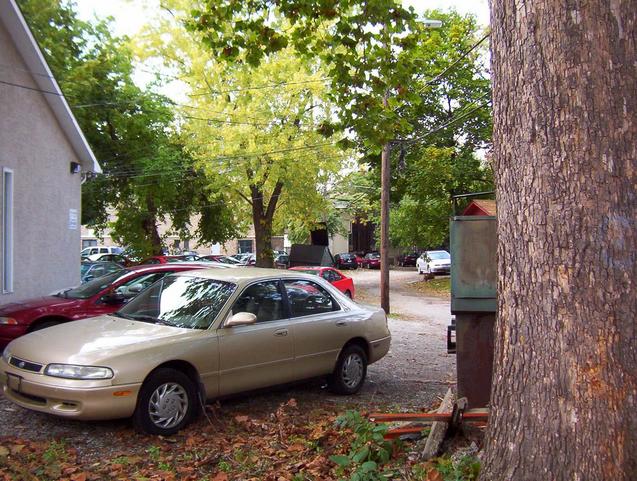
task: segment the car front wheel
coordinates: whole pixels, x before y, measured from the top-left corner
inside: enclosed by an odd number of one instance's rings
[[[189,423],[198,411],[197,390],[195,385],[190,378],[180,371],[168,368],[160,368],[153,372],[143,384],[139,394],[137,406],[133,415],[133,424],[137,430],[148,434],[171,435],[177,432]]]
[[[335,368],[328,381],[330,390],[338,394],[344,394],[348,395],[353,394],[359,391],[363,384],[366,376],[367,366],[367,357],[365,351],[358,345],[353,344],[344,348],[337,361]]]

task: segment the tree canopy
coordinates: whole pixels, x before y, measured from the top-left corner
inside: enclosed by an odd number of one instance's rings
[[[108,21],[89,23],[78,19],[72,2],[64,3],[57,0],[21,0],[20,5],[28,22],[43,50],[48,62],[104,172],[83,184],[82,223],[101,230],[110,226],[113,238],[140,254],[160,253],[163,245],[156,226],[160,221],[169,221],[175,231],[187,236],[191,215],[200,213],[199,233],[209,242],[222,241],[234,235],[230,215],[222,202],[211,205],[206,188],[193,166],[194,159],[187,154],[173,128],[174,117],[172,101],[153,92],[152,85],[143,89],[133,82],[134,56],[126,37],[119,38],[112,35]],[[115,222],[110,221],[110,213],[116,213]]]

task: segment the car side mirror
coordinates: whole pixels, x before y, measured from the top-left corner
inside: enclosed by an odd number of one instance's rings
[[[225,327],[232,327],[244,325],[250,325],[255,323],[257,319],[256,315],[252,313],[246,312],[240,312],[235,314],[225,323]]]
[[[119,293],[110,293],[102,296],[100,300],[105,304],[123,304],[126,300],[125,296],[123,294]]]
[[[128,293],[133,294],[137,294],[143,290],[144,288],[143,284],[139,283],[137,284],[135,284],[128,287]]]

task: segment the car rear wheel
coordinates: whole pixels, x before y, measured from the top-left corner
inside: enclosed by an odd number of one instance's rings
[[[153,372],[144,383],[140,391],[136,408],[133,417],[133,424],[137,430],[148,434],[171,435],[177,432],[189,423],[198,411],[197,390],[195,384],[183,373],[174,369],[166,368],[160,368]]]
[[[348,395],[353,394],[359,391],[363,384],[366,376],[367,366],[367,357],[365,352],[359,345],[351,344],[343,349],[337,361],[335,368],[328,381],[330,390],[338,394],[344,394]]]

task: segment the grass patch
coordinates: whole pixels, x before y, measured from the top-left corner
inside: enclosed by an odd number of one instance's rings
[[[438,297],[450,297],[451,281],[450,277],[446,277],[442,278],[436,278],[428,280],[423,280],[416,282],[410,284],[410,287],[419,292],[426,295],[432,295]]]

